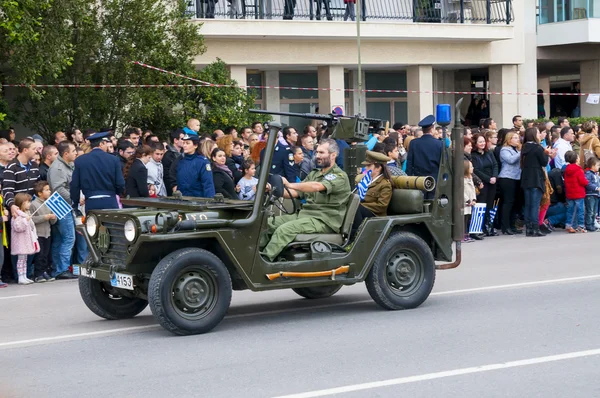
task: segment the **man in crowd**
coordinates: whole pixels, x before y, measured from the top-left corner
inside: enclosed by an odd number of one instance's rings
[[[343,209],[351,195],[348,177],[336,164],[336,158],[339,154],[338,144],[332,139],[324,139],[319,143],[316,153],[316,161],[320,169],[312,171],[303,182],[295,183],[283,180],[284,184],[290,191],[293,197],[307,200],[298,214],[286,215],[270,218],[266,235],[261,236],[261,244],[264,248],[261,254],[270,261],[274,261],[282,250],[300,234],[339,233],[345,214]],[[286,190],[285,195],[289,196]]]
[[[525,128],[523,124],[523,121],[522,116],[518,115],[516,115],[512,118],[513,128],[516,131],[518,131],[522,137],[525,131]]]
[[[557,121],[560,128],[568,127],[570,126],[570,122],[569,122],[568,118],[564,117],[559,117]]]
[[[171,144],[167,146],[167,150],[162,159],[163,171],[163,179],[165,186],[167,196],[171,196],[173,192],[173,188],[176,184],[176,172],[171,172],[172,166],[176,160],[181,158],[183,155],[183,139],[184,133],[182,129],[178,129],[170,133]]]
[[[136,148],[133,143],[125,139],[120,139],[117,148],[118,152],[118,158],[120,162],[121,171],[124,169],[127,162],[130,157],[135,155]]]
[[[497,125],[495,121],[491,118],[486,118],[483,123],[482,125],[483,129],[494,130],[496,131],[497,129]]]
[[[555,167],[561,169],[566,164],[565,159],[565,155],[567,151],[572,151],[572,143],[575,137],[572,127],[566,126],[560,129],[560,138],[554,143],[553,148],[557,150],[556,155],[554,159],[554,163]]]
[[[36,157],[35,144],[33,140],[26,138],[20,141],[18,149],[18,154],[16,158],[8,164],[3,173],[3,178],[2,193],[5,207],[11,210],[13,217],[16,217],[18,207],[14,205],[14,195],[18,193],[26,193],[31,195],[35,195],[34,188],[35,183],[40,177],[38,165],[33,161]]]
[[[80,129],[76,128],[74,128],[69,135],[70,135],[69,140],[75,144],[76,146],[80,146],[84,143],[84,139],[83,134]]]
[[[66,140],[67,138],[65,133],[61,131],[59,131],[55,133],[53,137],[53,141],[52,144],[56,146],[55,147],[61,142]]]
[[[0,143],[0,186],[3,186],[3,181],[4,171],[8,165],[13,159],[14,157],[11,152],[10,145],[13,144],[6,143]]]
[[[58,279],[71,279],[77,277],[68,271],[71,261],[71,255],[75,242],[75,223],[73,214],[70,214],[56,221],[52,227],[52,231],[51,235],[52,239],[51,247],[52,259],[54,271],[52,276]],[[74,167],[74,162],[77,155],[75,144],[69,141],[62,141],[58,146],[58,157],[51,165],[48,172],[48,181],[53,192],[58,192],[58,194],[70,204],[71,200],[70,187],[72,179]]]
[[[262,137],[264,130],[263,126],[261,122],[260,122],[257,121],[252,124],[252,131],[260,137]]]
[[[283,137],[287,145],[284,145],[280,142],[277,143],[274,151],[271,169],[270,173],[281,175],[290,181],[295,182],[297,173],[294,164],[294,154],[291,148],[296,145],[298,138],[298,134],[294,128],[288,126],[283,129]],[[262,154],[264,157],[264,149]]]
[[[409,176],[433,176],[437,181],[441,156],[444,144],[433,136],[434,132],[435,117],[430,115],[421,120],[418,125],[422,128],[423,135],[419,138],[413,139],[410,144],[410,149],[408,152],[406,172]],[[434,196],[434,192],[428,192],[425,196],[426,199],[432,199]]]
[[[53,145],[48,145],[43,148],[41,156],[42,162],[39,167],[40,175],[40,180],[48,180],[48,171],[53,162],[55,161],[58,155],[58,149]]]
[[[248,149],[250,144],[249,139],[249,138],[252,133],[252,128],[247,126],[241,128],[241,133],[240,135],[242,143],[243,142],[245,150],[246,149]]]
[[[117,198],[124,190],[125,184],[119,160],[113,156],[105,152],[109,141],[108,133],[97,133],[88,137],[92,151],[79,157],[75,161],[75,168],[73,173],[73,177],[70,189],[71,198],[76,209],[80,200],[80,192],[83,192],[85,199],[85,207],[86,211],[98,209],[115,209],[119,208],[119,203]]]
[[[123,138],[132,143],[134,148],[136,148],[139,146],[140,142],[141,133],[139,129],[135,127],[130,127],[125,130],[125,131],[123,135]]]
[[[149,145],[153,150],[152,156],[146,165],[147,171],[148,169],[147,183],[155,186],[156,192],[158,196],[166,196],[167,193],[164,181],[164,172],[163,165],[161,162],[165,153],[164,147],[160,142],[156,142]]]

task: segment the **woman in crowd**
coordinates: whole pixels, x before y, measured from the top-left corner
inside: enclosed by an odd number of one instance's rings
[[[486,203],[486,208],[483,227],[484,233],[488,236],[497,236],[498,234],[491,225],[490,215],[490,211],[493,207],[497,188],[496,182],[498,175],[498,166],[493,152],[488,151],[488,142],[484,134],[479,133],[474,136],[474,150],[471,155],[474,168],[474,172],[483,182],[483,186],[477,198],[477,203]]]
[[[598,138],[598,124],[594,121],[587,121],[583,123],[582,129],[585,133],[581,139],[581,148],[579,154],[579,160],[581,168],[585,168],[585,164],[587,159],[593,155],[600,160],[600,141]]]
[[[203,156],[208,160],[212,159],[211,158],[211,155],[213,151],[217,146],[217,144],[209,138],[207,138],[200,143],[199,150],[199,154]]]
[[[546,191],[546,180],[544,171],[549,159],[548,154],[549,150],[542,147],[539,143],[538,132],[538,128],[528,128],[525,132],[524,139],[525,143],[522,149],[520,163],[522,171],[521,180],[521,187],[523,188],[525,196],[525,202],[523,211],[525,219],[527,236],[545,236],[540,232],[538,222],[540,205],[543,193]]]
[[[125,180],[125,196],[128,196],[132,198],[139,197],[149,197],[149,193],[147,181],[148,175],[148,171],[145,165],[149,162],[154,151],[149,145],[144,145],[137,148],[135,155],[129,158],[124,168],[123,172]]]
[[[226,199],[237,199],[238,197],[235,184],[234,183],[234,175],[226,164],[226,154],[221,148],[214,148],[211,154],[211,158],[213,175],[213,180],[216,193],[221,193]]]
[[[353,236],[360,225],[365,218],[385,216],[392,196],[392,190],[391,177],[387,167],[387,162],[391,159],[381,153],[368,151],[366,153],[366,159],[363,163],[367,172],[371,171],[371,181],[363,198],[361,196],[361,202],[355,216],[353,224]],[[364,178],[365,174],[357,176],[357,184]]]
[[[217,147],[223,151],[226,155],[226,165],[232,173],[235,184],[243,175],[240,169],[241,165],[237,166],[235,161],[233,158],[233,152],[234,146],[233,139],[232,135],[224,135],[217,140]]]
[[[498,177],[498,182],[501,192],[501,199],[502,205],[500,214],[501,216],[501,227],[502,233],[506,235],[521,234],[522,232],[515,227],[515,222],[514,205],[516,201],[520,187],[521,170],[520,165],[520,155],[521,145],[519,133],[509,132],[506,136],[500,152],[501,169]]]

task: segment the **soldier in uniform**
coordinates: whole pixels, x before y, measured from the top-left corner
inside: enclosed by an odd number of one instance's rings
[[[434,115],[429,115],[420,121],[418,125],[422,128],[423,136],[419,138],[415,139],[410,142],[410,147],[408,154],[406,172],[409,176],[431,176],[437,181],[440,163],[443,147],[443,142],[433,137],[435,120]],[[426,193],[425,199],[433,199],[434,195],[434,191]]]
[[[284,179],[284,185],[289,188],[293,197],[305,199],[306,202],[298,214],[277,216],[269,220],[266,238],[271,237],[261,254],[272,262],[286,246],[293,241],[297,234],[339,233],[345,214],[345,207],[351,195],[350,185],[346,173],[336,165],[335,160],[339,153],[339,149],[334,139],[322,139],[316,151],[316,162],[320,169],[314,169],[302,183],[292,183]],[[261,246],[267,242],[261,242]]]
[[[118,209],[119,207],[117,196],[123,193],[125,184],[119,160],[106,152],[110,140],[108,131],[101,133],[96,133],[88,137],[92,151],[77,158],[74,163],[75,167],[73,172],[70,192],[74,207],[76,210],[80,200],[80,192],[83,192],[85,199],[85,207],[86,211],[98,209]]]

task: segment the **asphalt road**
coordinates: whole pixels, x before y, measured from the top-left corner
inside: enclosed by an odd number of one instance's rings
[[[572,235],[556,233],[546,238],[498,237],[464,246],[463,263],[457,270],[439,271],[433,295],[417,310],[392,312],[384,311],[371,301],[363,284],[344,288],[334,297],[319,301],[304,300],[290,291],[261,293],[235,292],[229,315],[211,334],[176,338],[155,324],[149,309],[130,321],[105,321],[92,314],[80,300],[76,281],[64,281],[28,286],[14,286],[0,290],[0,397],[225,397],[309,397],[332,396],[357,397],[600,397],[600,382],[597,378],[600,367],[600,267],[595,250],[600,234]]]

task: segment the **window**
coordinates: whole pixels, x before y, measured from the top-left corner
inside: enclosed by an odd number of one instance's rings
[[[318,88],[318,74],[315,72],[280,72],[279,77],[279,86],[283,87]],[[306,90],[284,89],[280,89],[280,98],[282,101],[287,100],[301,100],[318,99],[318,90]]]
[[[263,97],[263,93],[264,89],[260,88],[261,89],[254,88],[250,88],[247,90],[249,94],[255,94],[255,109],[263,109],[263,103],[264,105]],[[248,73],[247,78],[248,86],[263,86],[263,75],[260,71],[255,73]]]
[[[399,121],[406,122],[408,118],[407,113],[407,93],[366,92],[367,102],[367,117],[375,118],[390,121],[391,124]],[[405,72],[367,72],[365,75],[365,86],[367,90],[406,90],[407,85]]]

